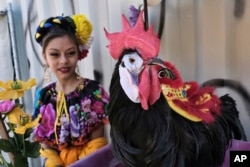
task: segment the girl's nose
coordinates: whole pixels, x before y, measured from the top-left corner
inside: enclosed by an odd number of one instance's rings
[[[64,54],[63,53],[60,57],[60,63],[64,64],[68,62],[67,56]]]

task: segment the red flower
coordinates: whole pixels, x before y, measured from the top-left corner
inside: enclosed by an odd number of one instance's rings
[[[88,50],[84,50],[80,51],[80,53],[78,59],[81,60],[87,56],[88,52]]]

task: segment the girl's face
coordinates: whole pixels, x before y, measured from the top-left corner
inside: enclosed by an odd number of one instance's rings
[[[75,70],[77,64],[78,58],[78,51],[77,46],[73,41],[73,40],[66,35],[61,37],[57,37],[51,40],[48,44],[43,55],[47,65],[48,65],[56,76],[58,80],[67,80],[73,78],[71,77],[76,77]]]

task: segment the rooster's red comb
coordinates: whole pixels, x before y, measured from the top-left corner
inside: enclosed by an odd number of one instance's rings
[[[123,14],[122,17],[122,21],[123,27],[122,32],[108,33],[104,28],[105,34],[110,43],[107,47],[109,48],[109,51],[112,57],[117,60],[121,55],[124,49],[133,49],[137,51],[144,59],[153,58],[158,56],[159,50],[160,41],[157,35],[153,31],[153,26],[152,26],[147,30],[144,29],[143,12],[144,11],[141,11],[139,16],[137,22],[134,27],[132,27],[127,19]]]

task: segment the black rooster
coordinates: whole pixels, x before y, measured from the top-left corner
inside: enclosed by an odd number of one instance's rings
[[[214,93],[213,87],[207,86],[201,87],[195,82],[182,82],[181,78],[178,72],[172,64],[168,62],[163,62],[156,59],[159,49],[157,48],[159,44],[151,29],[143,35],[142,20],[141,15],[136,26],[129,29],[127,20],[123,16],[123,32],[110,34],[106,30],[106,35],[110,42],[109,49],[113,58],[118,59],[112,77],[110,87],[110,102],[108,107],[111,129],[110,133],[111,137],[112,149],[114,156],[123,164],[128,167],[219,167],[223,162],[226,149],[230,146],[230,139],[246,140],[245,134],[239,118],[235,102],[228,94],[218,98]]]

